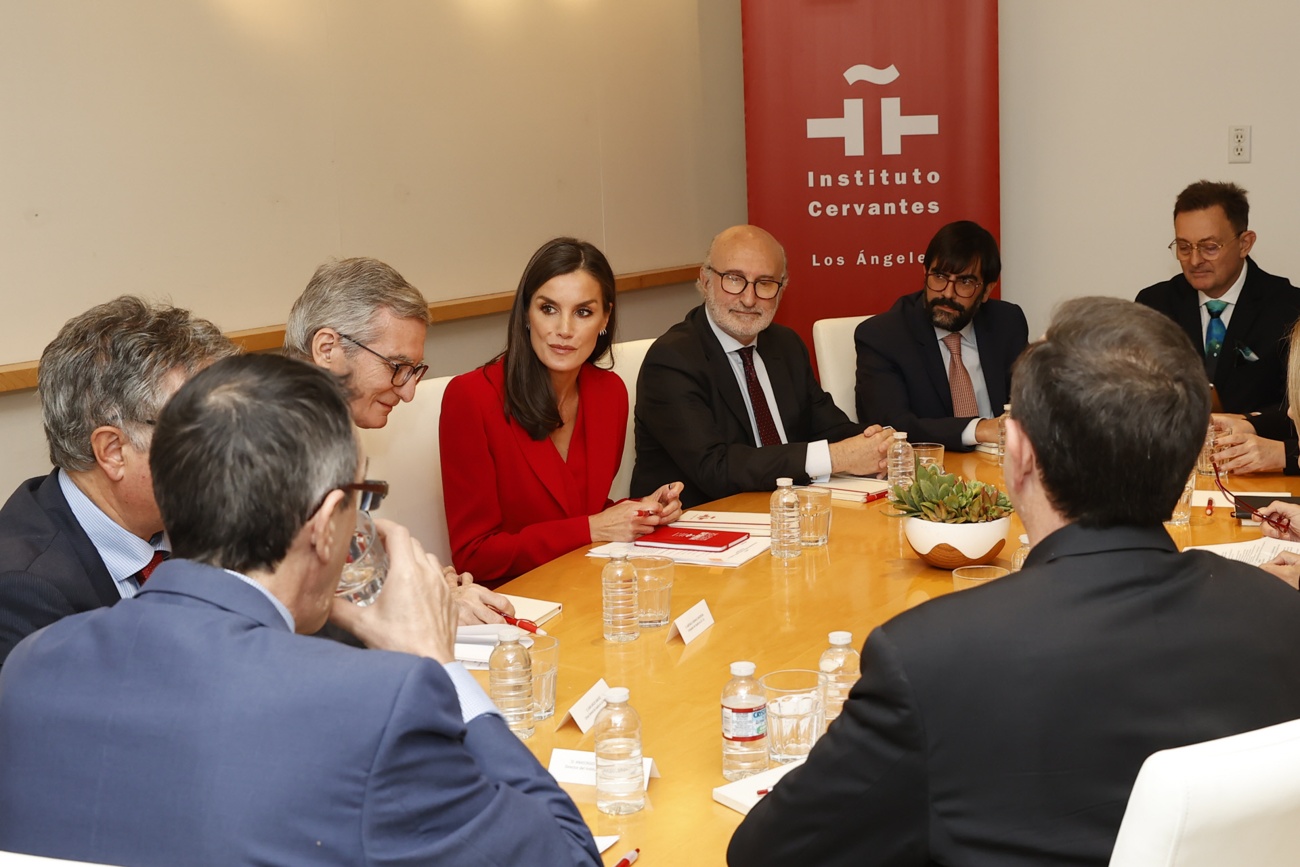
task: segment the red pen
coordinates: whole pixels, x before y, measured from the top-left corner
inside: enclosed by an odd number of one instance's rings
[[[639,856],[640,849],[638,847],[624,855],[613,867],[631,867],[632,864],[636,862]]]
[[[772,790],[764,788],[766,789],[760,789],[755,793],[759,796],[764,796]]]
[[[1208,516],[1212,516],[1214,511],[1214,502],[1213,498],[1207,498],[1207,504],[1205,510],[1205,514]]]
[[[519,619],[505,613],[494,606],[487,605],[488,608],[501,616],[507,624],[516,626],[528,632],[543,635],[548,635],[545,631],[540,628],[533,621],[524,619]]]

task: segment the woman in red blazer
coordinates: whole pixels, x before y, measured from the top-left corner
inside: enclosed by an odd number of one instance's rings
[[[454,378],[445,391],[440,419],[441,459],[449,537],[456,569],[473,573],[479,582],[492,584],[521,574],[560,555],[593,542],[629,541],[679,517],[681,483],[667,484],[648,497],[611,504],[607,494],[621,461],[628,417],[628,398],[622,378],[593,364],[610,346],[615,325],[613,272],[603,254],[590,243],[560,237],[542,246],[532,257],[521,278],[512,309],[505,352],[481,368]]]

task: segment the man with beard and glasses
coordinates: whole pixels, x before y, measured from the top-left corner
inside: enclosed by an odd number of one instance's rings
[[[989,297],[1000,277],[1000,256],[994,236],[973,221],[957,221],[942,227],[930,242],[923,261],[924,285],[919,292],[900,297],[889,311],[866,320],[856,328],[857,368],[856,403],[859,415],[908,432],[911,442],[941,442],[948,450],[967,451],[979,444],[998,442],[998,418],[1009,397],[1012,364],[1027,344],[1028,325],[1020,306]]]

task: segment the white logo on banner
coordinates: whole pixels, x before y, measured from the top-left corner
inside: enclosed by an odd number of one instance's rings
[[[902,137],[913,135],[934,135],[938,133],[938,115],[902,115],[901,98],[892,97],[880,99],[881,137],[881,155],[897,155],[902,153]],[[844,99],[844,116],[837,118],[807,118],[807,138],[843,138],[845,156],[864,156],[865,150],[864,99]],[[882,70],[861,63],[845,70],[844,79],[851,85],[862,82],[880,86],[890,84],[900,76],[894,64]]]

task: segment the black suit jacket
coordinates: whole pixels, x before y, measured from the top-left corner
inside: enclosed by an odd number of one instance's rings
[[[954,417],[949,380],[935,332],[924,309],[924,290],[899,298],[889,311],[861,322],[855,332],[857,359],[856,403],[860,419],[907,431],[911,442],[937,442],[954,451],[968,451],[972,447],[962,444],[962,433],[973,417]],[[973,321],[985,384],[995,416],[1009,400],[1012,364],[1027,344],[1028,326],[1023,312],[1017,305],[991,298],[982,304]]]
[[[92,542],[78,523],[60,489],[56,472],[23,482],[0,510],[0,665],[18,642],[36,630],[69,615],[115,604],[122,597]]]
[[[631,481],[631,496],[646,496],[665,483],[680,480],[685,484],[681,499],[684,508],[744,491],[773,490],[778,477],[789,476],[801,485],[810,481],[804,469],[807,443],[824,439],[835,442],[860,433],[864,426],[852,423],[820,386],[813,373],[806,346],[793,330],[775,323],[758,335],[757,352],[765,364],[788,443],[760,449],[755,440],[740,388],[724,350],[709,325],[703,306],[699,306],[657,340],[647,353],[639,373],[635,409],[636,460]]]
[[[1150,753],[1300,718],[1300,658],[1293,640],[1300,627],[1300,595],[1283,582],[1251,566],[1199,551],[1179,553],[1163,527],[1086,529],[1073,524],[1050,535],[1034,548],[1024,570],[984,586],[932,600],[892,619],[871,633],[862,652],[861,675],[841,713],[801,768],[790,773],[749,813],[730,843],[729,864],[906,865],[1106,865],[1138,770]]]
[[[1205,359],[1207,374],[1214,385],[1225,412],[1239,413],[1261,412],[1254,420],[1257,433],[1271,439],[1295,439],[1295,432],[1285,415],[1286,369],[1290,330],[1300,314],[1300,291],[1285,278],[1266,273],[1248,257],[1246,279],[1226,330],[1223,348],[1217,362]],[[1182,327],[1200,356],[1204,358],[1205,333],[1201,321],[1199,294],[1180,273],[1170,280],[1147,287],[1137,295],[1136,301],[1167,315]],[[1288,472],[1296,472],[1293,447],[1288,449]]]

